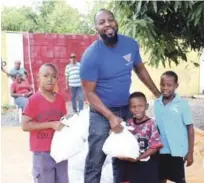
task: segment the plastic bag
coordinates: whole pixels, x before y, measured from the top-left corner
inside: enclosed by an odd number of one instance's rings
[[[104,153],[113,157],[124,157],[128,158],[137,159],[139,156],[139,146],[137,140],[132,133],[128,131],[127,127],[124,127],[123,131],[119,133],[112,132],[106,140],[104,144],[102,149]]]
[[[88,131],[89,117],[89,113],[87,109],[84,109],[79,115],[75,115],[72,117],[68,119],[64,118],[61,122],[67,126],[63,127],[60,131],[55,131],[52,141],[51,147],[51,151],[50,153],[52,157],[57,163],[70,158],[78,153],[84,149],[84,146],[86,141],[88,137]]]

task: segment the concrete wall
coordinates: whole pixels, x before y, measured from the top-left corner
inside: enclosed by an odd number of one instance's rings
[[[204,48],[201,53],[200,62],[200,93],[204,94]]]
[[[69,57],[72,52],[76,53],[77,60],[80,61],[81,56],[86,48],[96,39],[96,36],[76,35],[49,34],[31,33],[23,33],[24,53],[24,59],[25,67],[29,73],[29,79],[30,83],[34,84],[35,91],[38,89],[37,75],[40,67],[43,63],[53,63],[57,67],[59,74],[58,86],[58,90],[62,93],[68,101],[70,97],[69,91],[65,91],[65,73],[64,75],[66,65],[69,64]]]
[[[60,73],[58,87],[60,92],[62,92],[66,99],[70,99],[69,93],[65,92],[65,80],[64,71],[65,67],[69,62],[69,54],[74,51],[77,55],[77,59],[80,60],[82,54],[85,49],[95,40],[96,36],[72,35],[46,34],[38,34],[34,33],[30,34],[24,33],[2,33],[1,44],[2,58],[6,61],[8,65],[6,69],[10,69],[16,59],[20,59],[29,73],[29,81],[32,85],[34,79],[35,90],[38,86],[36,76],[39,68],[42,64],[46,62],[50,62],[56,65]],[[148,71],[156,84],[159,88],[159,83],[161,74],[167,70],[174,70],[178,74],[179,78],[179,84],[178,93],[183,96],[191,96],[195,94],[199,94],[201,85],[204,81],[203,74],[200,76],[201,69],[204,74],[204,62],[202,62],[202,68],[197,68],[191,63],[182,62],[177,66],[173,64],[171,68],[170,67],[164,68],[160,65],[158,68],[154,68],[147,66]],[[9,93],[10,80],[2,72],[1,92],[2,104],[11,104],[13,100],[11,98],[9,101],[10,91]],[[149,90],[142,84],[135,74],[132,74],[132,82],[131,91],[143,91],[150,99],[153,96]],[[189,52],[188,57],[189,60],[195,62],[199,62],[200,58],[198,54],[194,52]],[[148,61],[148,58],[142,52],[142,57],[144,62]]]
[[[8,85],[9,81],[8,78],[5,73],[1,72],[1,105],[4,105],[9,104],[9,83]],[[2,32],[1,35],[1,54],[2,60],[7,60],[7,48],[6,33]],[[9,68],[6,65],[5,69]]]
[[[187,62],[181,62],[177,67],[173,62],[171,67],[166,66],[168,67],[164,68],[161,64],[158,68],[153,68],[146,65],[147,68],[153,80],[159,89],[160,78],[161,74],[167,70],[171,70],[175,71],[178,75],[179,79],[179,86],[177,91],[180,95],[185,96],[191,96],[195,94],[199,94],[200,80],[200,69],[199,67],[195,67],[191,62],[185,63]],[[133,72],[132,77],[132,83],[131,92],[136,91],[141,91],[145,93],[148,97],[148,98],[152,98],[153,96],[152,94],[136,76]],[[198,53],[194,52],[190,52],[187,56],[190,61],[198,62],[199,63],[200,58]],[[142,57],[144,61],[147,61],[147,57],[145,57],[142,53]]]

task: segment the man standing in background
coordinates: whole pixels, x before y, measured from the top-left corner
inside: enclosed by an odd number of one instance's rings
[[[83,94],[81,85],[80,74],[80,63],[76,61],[76,56],[73,52],[70,56],[70,64],[67,65],[65,71],[66,85],[66,89],[70,88],[71,97],[73,112],[76,113],[77,113],[84,109],[83,108],[84,103],[83,100]],[[77,100],[78,102],[78,110],[77,107]]]
[[[7,72],[1,64],[1,70],[6,74],[7,74],[8,77],[11,77],[12,80],[14,80],[17,73],[18,74],[22,75],[22,78],[26,79],[28,72],[25,68],[21,67],[21,62],[20,60],[16,60],[14,63],[14,67],[9,71],[11,72]]]

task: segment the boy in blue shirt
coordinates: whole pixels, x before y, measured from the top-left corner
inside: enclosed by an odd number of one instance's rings
[[[165,183],[169,180],[178,183],[185,183],[185,174],[184,163],[187,162],[187,167],[193,164],[194,135],[194,130],[192,122],[192,117],[189,105],[187,101],[183,99],[177,94],[175,92],[178,86],[178,77],[176,73],[172,71],[167,71],[161,75],[160,88],[162,94],[160,98],[156,99],[154,107],[155,113],[156,121],[160,134],[163,147],[160,151],[160,165],[159,169],[160,179],[161,183]]]

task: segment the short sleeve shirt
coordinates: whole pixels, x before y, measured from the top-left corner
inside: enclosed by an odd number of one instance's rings
[[[65,69],[65,75],[68,79],[69,86],[72,87],[79,87],[81,86],[80,73],[80,63],[77,62],[76,64],[68,64]]]
[[[137,65],[141,63],[141,59],[139,51],[139,47],[136,41],[128,36],[118,35],[118,41],[115,47],[111,48],[105,45],[102,40],[98,40],[93,43],[85,52],[82,57],[81,61],[80,74],[81,80],[96,82],[96,87],[95,92],[106,106],[111,107],[118,107],[123,106],[128,104],[129,93],[131,82],[131,76],[133,68]]]
[[[140,152],[145,152],[147,149],[152,148],[160,148],[163,146],[160,139],[159,133],[156,126],[154,121],[152,119],[148,119],[143,122],[139,123],[140,124],[135,123],[133,119],[129,119],[127,123],[128,123],[128,126],[134,127],[129,131],[137,138],[140,148]]]
[[[187,125],[193,124],[192,123],[192,115],[189,104],[186,100],[181,98],[180,96],[176,94],[175,98],[169,103],[166,105],[164,105],[162,100],[163,98],[162,96],[159,98],[155,100],[154,107],[156,123],[159,129],[161,137],[162,142],[164,146],[160,151],[161,154],[170,154],[173,156],[183,157],[187,154],[188,150],[188,140]]]
[[[41,95],[39,91],[30,97],[28,102],[23,113],[23,115],[25,115],[33,119],[31,120],[38,123],[46,122],[59,121],[60,121],[61,117],[63,117],[66,113],[66,105],[65,101],[62,96],[58,93],[56,93],[56,99],[53,103],[47,100]],[[34,152],[41,152],[50,151],[51,143],[53,137],[54,131],[53,129],[44,129],[46,130],[32,131],[30,133],[30,150]]]
[[[12,83],[11,88],[12,91],[17,94],[21,94],[28,93],[31,89],[31,87],[26,80],[22,80],[24,81],[21,81],[21,83],[18,83],[15,81]]]
[[[24,78],[25,76],[25,69],[23,68],[18,69],[14,68],[8,73],[14,76],[18,73],[22,75]]]

